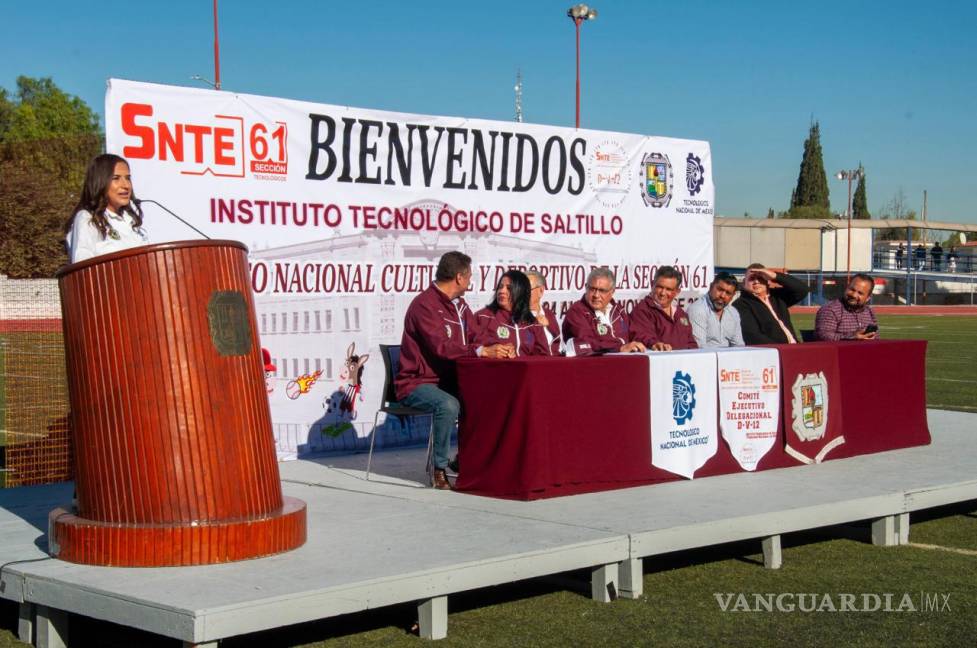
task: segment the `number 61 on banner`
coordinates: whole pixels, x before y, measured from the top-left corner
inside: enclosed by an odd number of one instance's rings
[[[287,125],[283,122],[276,122],[270,126],[260,123],[256,123],[251,126],[249,134],[249,146],[251,157],[250,167],[253,174],[262,174],[287,175],[288,158],[287,151]]]

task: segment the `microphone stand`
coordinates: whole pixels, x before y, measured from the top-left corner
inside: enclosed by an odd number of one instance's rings
[[[142,203],[147,203],[155,205],[159,207],[185,225],[206,239],[210,240],[213,238],[208,236],[172,211],[159,202],[151,199],[134,199],[135,204],[141,208]]]

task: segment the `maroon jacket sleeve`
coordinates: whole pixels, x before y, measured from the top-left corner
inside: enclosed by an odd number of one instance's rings
[[[533,341],[529,348],[524,349],[522,355],[529,355],[544,356],[551,355],[550,345],[547,340],[546,333],[546,328],[539,324],[536,324],[528,328],[528,333],[532,333]]]
[[[559,355],[561,346],[562,334],[558,320],[554,312],[548,308],[544,307],[543,309],[547,319],[548,323],[546,328],[553,337],[549,350],[550,355]]]
[[[422,307],[409,309],[405,321],[405,335],[409,335],[423,349],[442,360],[456,360],[460,358],[474,356],[479,345],[474,340],[475,327],[474,318],[469,308],[464,307],[461,320],[468,330],[462,331],[460,321],[453,319],[456,310],[452,304],[447,306],[447,320],[437,309],[417,304]],[[451,336],[447,332],[450,328]]]
[[[574,340],[574,345],[579,348],[579,344],[589,344],[593,352],[617,351],[626,343],[620,339],[615,336],[616,331],[609,331],[608,335],[602,336],[597,333],[595,322],[595,318],[591,310],[580,302],[576,302],[568,311],[563,325],[564,341]],[[622,310],[621,317],[628,317]]]
[[[488,346],[497,343],[492,325],[495,320],[495,314],[491,312],[488,308],[482,308],[473,315],[473,333],[472,337],[478,346]]]
[[[577,337],[577,333],[584,334],[584,330],[589,324],[586,318],[582,317],[578,310],[578,303],[574,303],[568,310],[562,324],[562,335],[565,342],[573,338]]]
[[[677,307],[676,312],[677,318],[684,319],[687,325],[679,327],[685,334],[685,349],[697,349],[699,346],[694,336],[690,320],[686,311],[680,307]]]
[[[630,332],[629,341],[637,341],[649,347],[661,340],[661,334],[656,324],[656,319],[647,298],[645,298],[635,306],[631,314]]]

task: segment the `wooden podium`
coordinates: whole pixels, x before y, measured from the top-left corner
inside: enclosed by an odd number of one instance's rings
[[[269,555],[302,546],[306,537],[306,503],[282,495],[249,277],[246,246],[234,241],[207,240],[159,244],[126,250],[66,266],[59,271],[67,370],[75,447],[76,505],[56,509],[49,514],[49,549],[52,556],[79,563],[120,566],[165,566],[211,564]]]

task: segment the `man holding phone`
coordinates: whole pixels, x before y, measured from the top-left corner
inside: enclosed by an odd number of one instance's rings
[[[872,340],[878,338],[878,323],[872,308],[868,304],[874,285],[874,280],[870,275],[859,273],[852,276],[843,297],[832,301],[821,307],[816,315],[815,326],[815,335],[818,340],[834,341],[843,340]]]

